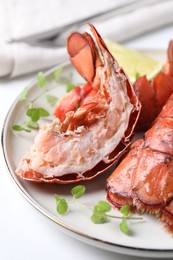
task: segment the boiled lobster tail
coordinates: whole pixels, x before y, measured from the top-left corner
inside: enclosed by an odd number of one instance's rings
[[[146,132],[144,139],[140,139],[133,143],[131,150],[122,161],[112,174],[107,180],[106,189],[107,187],[107,197],[111,204],[118,208],[125,204],[131,205],[132,210],[142,212],[148,212],[156,215],[169,231],[173,232],[173,93],[154,122],[150,130]]]
[[[70,35],[67,42],[67,46],[68,52],[70,56],[70,59],[72,63],[81,75],[83,77],[91,84],[94,89],[99,89],[100,85],[100,78],[98,75],[100,67],[105,67],[105,73],[108,73],[107,77],[111,79],[111,71],[114,71],[117,78],[117,83],[121,85],[126,89],[128,97],[130,100],[130,102],[134,107],[131,112],[128,128],[127,128],[123,142],[129,142],[129,139],[134,131],[135,126],[138,120],[141,108],[140,102],[136,95],[132,86],[129,81],[127,76],[123,69],[119,65],[114,56],[111,54],[102,38],[93,25],[89,23],[94,40],[92,38],[90,34],[86,33],[82,34],[77,32]],[[83,40],[81,44],[79,44],[79,40]]]
[[[110,167],[130,144],[135,125],[138,119],[140,108],[140,104],[128,79],[123,70],[108,50],[100,35],[99,35],[94,26],[90,25],[93,36],[87,33],[82,34],[75,32],[70,35],[67,41],[67,47],[71,62],[87,82],[83,87],[76,86],[67,96],[61,98],[58,102],[54,112],[57,117],[51,124],[43,127],[36,138],[34,144],[28,152],[22,158],[16,171],[16,174],[25,179],[40,182],[71,183],[83,180],[89,180],[100,174]]]

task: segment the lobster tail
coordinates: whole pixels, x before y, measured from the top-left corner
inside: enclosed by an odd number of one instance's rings
[[[133,209],[142,212],[148,212],[156,215],[165,226],[173,233],[173,178],[173,107],[173,94],[172,94],[151,128],[145,135],[144,138],[137,141],[132,145],[131,150],[109,178],[107,180],[107,199],[116,207],[127,203],[131,205]]]

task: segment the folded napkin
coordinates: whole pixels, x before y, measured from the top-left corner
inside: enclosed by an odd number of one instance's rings
[[[60,63],[68,58],[67,52],[65,47],[61,48],[46,48],[34,46],[24,43],[15,43],[11,44],[1,44],[0,47],[0,77],[16,77],[22,75],[23,75],[36,71],[47,69],[59,63]]]
[[[117,42],[121,42],[150,31],[173,23],[173,1],[166,1],[158,2],[152,5],[147,6],[121,15],[104,20],[94,24],[102,36],[110,39]],[[48,48],[41,46],[34,46],[24,43],[4,43],[6,42],[0,44],[0,77],[14,77],[41,70],[49,68],[67,59],[66,47]],[[79,30],[84,30],[87,28],[82,28]]]

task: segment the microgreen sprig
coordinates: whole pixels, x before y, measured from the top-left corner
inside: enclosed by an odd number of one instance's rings
[[[50,88],[47,87],[47,82],[45,74],[43,72],[39,72],[36,77],[36,82],[37,87],[43,89],[43,91],[37,96],[33,99],[31,100],[28,98],[29,90],[28,88],[25,88],[21,93],[19,100],[22,102],[27,102],[28,106],[25,112],[27,117],[27,120],[23,123],[19,125],[20,124],[14,124],[12,127],[13,130],[18,131],[22,131],[31,132],[32,129],[38,129],[39,127],[38,121],[43,117],[47,117],[49,116],[49,112],[45,109],[41,107],[37,107],[36,104],[37,100],[41,98],[44,94],[48,104],[51,106],[55,106],[56,103],[58,99],[56,96],[48,94],[46,96],[46,93],[50,91],[50,90],[58,86],[56,85],[55,85]],[[56,82],[62,84],[66,84],[66,91],[69,92],[73,89],[75,85],[71,83],[70,82],[70,78],[59,77],[62,71],[62,68],[58,68],[55,72],[53,72],[52,76]]]
[[[77,201],[80,198],[84,195],[86,189],[84,185],[79,185],[72,188],[71,191],[72,196],[72,200],[66,200],[65,198],[61,198],[56,194],[55,193],[56,209],[58,213],[58,214],[63,215],[68,211],[70,203],[74,203],[80,206],[88,209],[92,211],[92,214],[90,218],[93,223],[96,224],[102,224],[108,222],[109,217],[110,218],[114,218],[122,220],[121,221],[119,225],[120,231],[125,234],[129,234],[129,230],[127,221],[130,220],[142,220],[142,218],[140,217],[131,217],[129,216],[130,212],[130,207],[129,205],[125,205],[120,208],[120,212],[122,213],[122,216],[117,216],[108,214],[111,210],[112,209],[111,205],[107,202],[102,200],[98,201],[95,206],[91,208],[84,204]]]
[[[38,87],[42,88],[45,87],[46,83],[46,78],[43,72],[39,72],[37,75],[36,80],[37,78],[37,83]]]
[[[66,213],[68,209],[68,205],[67,201],[63,198],[60,198],[56,193],[55,198],[56,202],[56,206],[57,212],[61,215],[65,214]]]
[[[28,98],[28,94],[29,92],[28,88],[25,88],[21,93],[20,98],[19,98],[21,102],[24,101],[25,101],[28,103],[28,107],[25,112],[27,119],[24,123],[20,125],[18,124],[14,124],[12,127],[13,130],[18,131],[22,131],[31,132],[32,129],[38,129],[39,127],[38,122],[41,117],[47,117],[49,116],[49,112],[45,109],[41,107],[35,107],[35,103],[43,94],[43,93],[47,92],[47,89],[45,89],[45,92],[44,92],[35,98],[31,100]],[[36,78],[38,88],[45,88],[46,86],[46,78],[43,72],[39,72]]]
[[[73,187],[71,191],[71,193],[74,199],[77,199],[83,196],[85,192],[86,189],[84,185],[78,185],[74,187]]]
[[[55,106],[56,102],[57,104],[58,98],[56,96],[52,95],[46,95],[46,99],[47,101],[52,107]]]
[[[16,131],[22,131],[22,130],[27,132],[31,132],[31,129],[38,129],[39,127],[39,126],[37,122],[34,122],[29,119],[22,124],[21,125],[15,124],[12,126],[12,129]]]

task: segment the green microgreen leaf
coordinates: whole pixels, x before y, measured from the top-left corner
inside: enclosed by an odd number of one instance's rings
[[[111,207],[109,203],[105,201],[100,200],[95,206],[93,210],[93,212],[90,218],[93,223],[96,224],[103,224],[107,222],[109,218],[112,218],[121,219],[121,223],[119,225],[120,231],[125,234],[129,234],[129,230],[127,221],[128,219],[135,220],[140,220],[143,218],[127,217],[127,214],[128,216],[130,210],[130,206],[128,205],[124,205],[121,209],[123,216],[115,216],[105,213],[111,211]],[[67,202],[65,199],[61,198],[56,194],[55,193],[56,206],[57,212],[62,215],[66,213],[68,209],[68,204],[69,203],[75,203],[80,206],[84,208],[87,208],[91,210],[91,208],[75,200],[74,199],[79,198],[84,194],[85,190],[85,186],[81,185],[78,185],[71,189],[71,193],[73,196],[73,200],[68,200],[68,203]]]
[[[77,199],[83,196],[85,192],[85,186],[83,185],[77,185],[79,186],[74,186],[76,187],[72,188],[71,193],[75,199]]]
[[[91,217],[91,221],[95,224],[102,224],[106,222],[107,222],[107,217],[105,213],[93,213]]]
[[[56,193],[55,196],[56,203],[59,203],[60,198]]]
[[[26,115],[30,117],[33,122],[37,122],[40,118],[40,113],[38,108],[30,108],[26,111]]]
[[[31,129],[38,129],[39,127],[38,123],[37,122],[41,117],[45,117],[49,116],[49,112],[46,109],[42,108],[36,108],[32,106],[36,103],[36,102],[43,94],[45,95],[49,90],[44,86],[46,86],[46,77],[44,73],[43,72],[39,72],[36,77],[37,85],[41,88],[45,87],[44,90],[43,89],[42,93],[35,97],[36,98],[31,99],[28,97],[28,93],[29,89],[27,88],[28,87],[24,88],[19,97],[20,101],[27,101],[28,106],[25,112],[26,114],[29,118],[29,121],[27,117],[27,119],[24,123],[20,125],[18,124],[14,124],[12,127],[13,130],[18,131],[22,131],[31,132]],[[55,105],[57,101],[57,97],[56,97],[52,95],[47,95],[47,102],[53,106]],[[56,77],[60,82],[60,78],[58,78],[62,70],[62,68],[60,68],[56,70],[53,75],[54,75],[55,79]],[[65,83],[67,84],[71,81],[68,79],[69,80]]]
[[[122,233],[127,234],[128,234],[129,231],[126,217],[122,217],[122,220],[119,226]]]
[[[136,81],[139,77],[140,79],[140,75],[137,71],[135,75]]]
[[[45,117],[49,116],[49,112],[46,110],[42,108],[38,108],[40,117]]]
[[[66,213],[68,209],[68,205],[66,200],[63,198],[59,198],[59,200],[56,196],[56,198],[57,208],[56,206],[57,212],[61,215],[62,215]]]
[[[26,126],[32,129],[38,129],[39,127],[38,123],[36,122],[34,122],[30,120],[29,119],[26,123]]]
[[[30,108],[26,111],[26,115],[30,117],[33,122],[37,122],[40,118],[41,117],[45,117],[49,116],[49,112],[46,110],[42,108]]]
[[[20,101],[26,100],[28,93],[28,88],[26,87],[27,88],[23,88],[25,89],[21,92],[20,97]]]
[[[120,212],[125,216],[128,216],[130,211],[130,206],[129,205],[125,205],[120,208]]]
[[[43,88],[46,84],[46,80],[45,76],[43,72],[39,72],[37,75],[37,83],[38,87]]]
[[[97,213],[102,213],[109,212],[111,209],[111,207],[109,203],[105,201],[100,201],[95,205],[94,210],[94,212]]]
[[[31,132],[31,130],[27,128],[22,125],[18,125],[16,124],[12,126],[12,129],[16,131],[22,131]]]
[[[57,102],[58,98],[56,96],[50,95],[46,95],[46,99],[48,103],[52,106],[56,106],[55,105]]]
[[[22,131],[23,130],[23,126],[19,125],[15,124],[17,125],[13,125],[12,128],[13,130],[18,131]]]
[[[72,89],[76,86],[74,84],[70,83],[66,86],[66,91],[69,92],[72,90],[74,90]]]
[[[53,74],[53,77],[56,79],[58,79],[59,76],[62,71],[62,68],[58,68]]]

